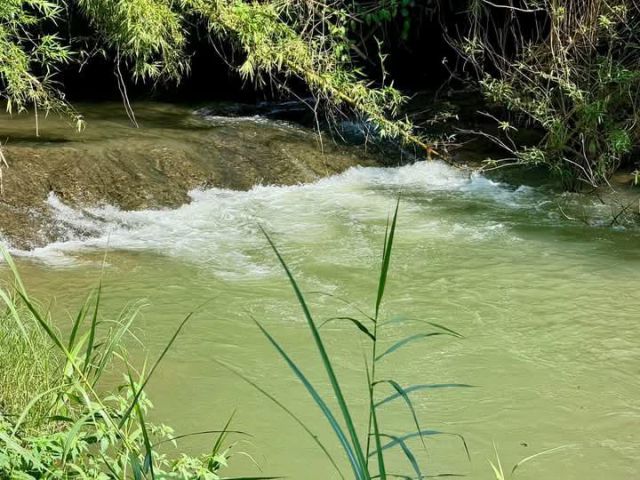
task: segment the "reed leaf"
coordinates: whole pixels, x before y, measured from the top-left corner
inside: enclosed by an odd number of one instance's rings
[[[426,333],[416,334],[406,337],[400,340],[395,343],[384,352],[376,357],[375,360],[376,362],[388,355],[395,352],[408,344],[431,337],[445,335],[450,335],[445,332],[432,332]]]
[[[454,433],[440,431],[434,430],[423,430],[419,432],[413,432],[403,435],[395,437],[392,441],[386,444],[382,447],[384,451],[385,450],[394,447],[402,442],[406,441],[419,436],[423,437],[432,436],[452,436],[456,437],[460,439],[462,443],[468,460],[470,461],[470,453],[466,441],[462,435]]]
[[[462,384],[458,384],[453,383],[449,384],[427,384],[413,385],[402,389],[406,395],[417,391],[434,389],[449,388],[474,388],[474,385]],[[391,395],[376,403],[375,406],[378,407],[383,405],[394,400],[403,397],[399,392],[395,392],[397,393]]]
[[[129,406],[121,418],[117,428],[122,428],[125,423],[128,419],[136,405],[142,392],[151,378],[156,369],[171,347],[188,321],[190,320],[193,314],[189,313],[181,323],[165,347],[141,385],[131,402]]]
[[[380,306],[384,295],[390,262],[398,214],[400,202],[400,198],[398,198],[390,228],[387,228],[385,234],[385,239],[383,251],[383,258],[379,281],[375,307],[375,312],[374,319],[378,320]]]
[[[388,438],[396,442],[396,444],[400,446],[405,456],[411,465],[419,480],[424,478],[416,458],[412,451],[406,444],[402,438],[393,435],[387,434],[380,434],[380,437]],[[385,451],[385,446],[381,448]]]
[[[405,391],[399,383],[390,379],[377,381],[372,385],[376,386],[380,384],[386,384],[391,385],[398,395],[402,397],[410,412],[413,420],[416,427],[416,431],[419,435],[421,429],[417,415],[413,404],[408,396]],[[420,435],[420,439],[422,443],[424,448],[426,449],[426,444],[424,443],[424,439],[422,435]]]
[[[304,422],[293,412],[275,397],[239,371],[224,362],[214,359],[215,362],[236,375],[263,395],[270,400],[282,410],[298,424],[310,437],[319,447],[335,469],[340,478],[344,480],[345,477],[332,456],[326,447]]]
[[[307,378],[280,345],[256,319],[253,319],[261,331],[277,351],[304,386],[314,401],[321,410],[339,440],[342,447],[345,452],[357,479],[367,479],[365,468],[364,470],[365,465],[361,463],[355,454],[353,448],[331,410],[323,399]]]
[[[374,404],[374,383],[371,378],[369,371],[369,366],[367,365],[365,359],[365,368],[367,376],[367,381],[369,388],[370,414],[370,423],[373,428],[373,434],[376,445],[376,449],[379,472],[379,477],[382,480],[386,480],[387,476],[383,450],[381,446],[381,439],[376,410]]]
[[[296,281],[286,263],[272,240],[264,229],[260,227],[268,242],[276,255],[288,278],[293,288],[299,303],[301,307],[319,353],[324,367],[329,379],[350,436],[353,450],[356,456],[359,474],[364,475],[362,478],[366,478],[366,460],[356,430],[351,414],[336,376],[333,367],[319,332],[315,324],[305,299]]]
[[[383,322],[382,321],[381,326],[388,326],[394,324],[409,322],[426,324],[437,329],[449,334],[454,337],[459,338],[464,338],[464,336],[456,331],[437,323],[425,320],[409,318],[399,316]]]
[[[101,295],[102,289],[102,284],[100,283],[97,290],[96,299],[90,326],[89,335],[85,356],[84,366],[82,368],[82,372],[86,375],[91,367],[91,356],[93,352],[95,345],[95,338],[98,321],[98,315],[100,304]]]
[[[375,341],[375,337],[364,324],[360,321],[352,317],[342,316],[338,317],[333,317],[326,320],[318,326],[319,329],[328,324],[335,321],[342,320],[348,321],[355,325],[360,331],[366,335],[373,341]]]
[[[137,415],[140,427],[143,437],[143,442],[145,450],[145,455],[142,467],[143,473],[150,472],[152,480],[155,479],[155,472],[153,462],[153,451],[151,442],[150,442],[143,410],[140,405],[140,402],[136,402],[135,407],[136,415]],[[128,368],[127,374],[129,382],[129,386],[134,397],[135,398],[139,396],[130,369]]]

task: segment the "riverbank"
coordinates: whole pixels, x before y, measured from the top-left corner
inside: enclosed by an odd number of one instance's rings
[[[133,128],[120,104],[100,104],[77,108],[86,113],[87,129],[80,133],[59,118],[40,119],[37,137],[35,118],[0,116],[0,129],[9,140],[3,150],[9,166],[4,169],[3,194],[0,198],[0,236],[15,248],[28,249],[66,238],[69,226],[52,217],[49,201],[51,194],[72,208],[111,204],[123,210],[175,208],[190,201],[189,192],[194,189],[215,187],[246,191],[257,184],[276,185],[291,185],[310,182],[338,173],[357,165],[371,166],[380,164],[380,157],[366,152],[364,147],[340,145],[328,138],[320,138],[316,132],[284,121],[266,119],[264,111],[248,112],[237,110],[231,112],[221,108],[221,115],[215,115],[215,109],[208,109],[206,114],[187,107],[163,104],[147,103],[134,107],[140,128]],[[73,236],[84,235],[76,226]]]

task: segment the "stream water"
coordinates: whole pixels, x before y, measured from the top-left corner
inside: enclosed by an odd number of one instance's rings
[[[373,310],[385,225],[398,195],[402,194],[396,242],[382,317],[407,319],[381,330],[384,346],[422,329],[408,318],[436,322],[460,332],[465,338],[435,337],[409,345],[380,361],[380,378],[394,378],[403,385],[434,383],[471,384],[474,388],[445,388],[411,393],[422,428],[461,434],[468,444],[471,462],[457,436],[428,437],[426,454],[418,441],[412,443],[426,475],[451,473],[489,480],[496,449],[506,470],[526,456],[559,446],[566,447],[521,466],[518,479],[631,479],[640,476],[640,293],[640,230],[610,224],[611,210],[592,197],[560,193],[545,185],[527,186],[464,173],[436,161],[392,168],[356,168],[312,184],[288,187],[258,186],[246,192],[217,189],[193,191],[191,203],[175,210],[127,212],[109,206],[73,211],[52,194],[48,203],[63,224],[94,232],[90,238],[73,238],[29,252],[16,252],[22,276],[35,297],[53,301],[53,311],[72,314],[89,288],[104,281],[104,316],[115,316],[124,305],[143,298],[147,304],[134,327],[148,349],[131,348],[136,361],[156,357],[187,312],[196,311],[149,386],[155,404],[154,417],[174,426],[178,433],[220,428],[235,411],[232,428],[249,432],[232,450],[249,454],[264,473],[308,480],[337,479],[335,471],[311,439],[273,404],[214,361],[227,361],[285,403],[315,430],[345,466],[320,412],[250,319],[252,315],[263,323],[328,395],[329,389],[298,304],[258,226],[262,225],[273,237],[299,281],[318,320],[355,312],[324,292],[343,297],[369,313]],[[368,342],[352,325],[335,322],[323,329],[337,372],[361,423],[366,423],[363,354]],[[398,435],[413,428],[413,419],[400,400],[389,404],[381,419],[384,431]],[[234,455],[227,475],[258,474],[258,468],[247,455]],[[393,472],[411,472],[399,452],[390,458]],[[193,452],[203,447],[203,436],[182,443]]]

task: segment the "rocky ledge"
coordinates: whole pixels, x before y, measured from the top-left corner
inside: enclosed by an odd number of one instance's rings
[[[321,139],[316,132],[282,121],[270,120],[258,115],[239,117],[197,114],[189,108],[156,104],[138,105],[135,110],[140,128],[133,128],[120,105],[103,104],[80,107],[87,115],[87,129],[80,134],[60,119],[40,119],[37,137],[34,117],[0,117],[0,132],[8,140],[3,149],[8,165],[3,171],[3,191],[0,197],[0,236],[14,248],[29,249],[63,238],[69,232],[53,218],[47,199],[52,192],[67,205],[76,208],[93,205],[110,204],[125,210],[132,210],[176,207],[189,201],[188,191],[202,186],[246,190],[258,184],[288,185],[314,181],[322,177],[338,173],[356,165],[376,165],[379,159],[366,153],[363,147],[339,145],[327,138]]]

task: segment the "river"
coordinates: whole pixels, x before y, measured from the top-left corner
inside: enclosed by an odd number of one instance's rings
[[[433,337],[391,354],[380,365],[380,377],[393,377],[403,385],[434,383],[470,384],[474,388],[445,388],[411,394],[422,427],[464,435],[472,461],[456,436],[429,437],[427,454],[415,443],[422,469],[429,475],[448,473],[489,480],[496,449],[506,470],[526,456],[564,445],[559,451],[538,458],[518,469],[518,479],[635,479],[640,471],[640,295],[640,229],[610,224],[611,211],[591,196],[563,193],[539,181],[531,185],[463,172],[438,161],[389,168],[357,167],[313,183],[293,186],[257,186],[247,192],[215,188],[191,191],[192,203],[176,209],[125,211],[107,205],[75,211],[52,194],[48,200],[54,216],[72,231],[92,231],[91,237],[71,237],[29,252],[13,251],[28,288],[63,318],[73,315],[83,296],[102,279],[104,286],[104,316],[114,316],[126,305],[143,298],[147,305],[134,327],[147,349],[131,346],[135,362],[156,357],[186,314],[196,311],[150,384],[149,393],[156,406],[153,417],[174,426],[178,433],[220,428],[233,413],[232,428],[249,432],[253,437],[238,437],[231,463],[226,475],[257,474],[258,466],[266,474],[309,480],[337,478],[331,465],[302,430],[267,399],[214,361],[221,360],[233,365],[300,415],[338,457],[339,451],[320,413],[251,320],[254,315],[280,340],[305,371],[329,390],[299,306],[259,227],[270,233],[298,279],[318,320],[354,311],[326,293],[346,298],[367,312],[373,311],[385,224],[401,194],[397,234],[382,317],[428,320],[458,331],[465,338]],[[323,330],[340,379],[361,418],[367,403],[362,353],[368,342],[351,324],[332,323]],[[384,431],[396,434],[411,430],[413,421],[401,401],[390,405],[381,418]],[[408,320],[382,329],[384,346],[421,329]],[[393,472],[411,472],[399,453],[391,458]],[[200,437],[182,443],[193,452],[204,446]]]

